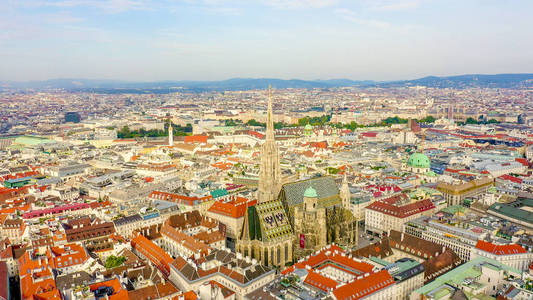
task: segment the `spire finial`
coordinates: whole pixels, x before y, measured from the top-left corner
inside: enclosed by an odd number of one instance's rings
[[[274,140],[274,128],[273,124],[272,107],[271,91],[271,87],[269,84],[268,94],[268,98],[267,117],[267,129],[266,127],[267,134],[266,139],[269,140]]]

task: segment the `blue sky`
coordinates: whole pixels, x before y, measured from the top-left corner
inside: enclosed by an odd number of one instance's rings
[[[251,0],[0,0],[0,80],[38,80],[54,78],[76,78],[142,80],[217,80],[238,77],[266,77],[312,79],[342,78],[383,80],[408,79],[431,75],[449,75],[471,73],[496,73],[533,72],[533,1],[527,0]]]

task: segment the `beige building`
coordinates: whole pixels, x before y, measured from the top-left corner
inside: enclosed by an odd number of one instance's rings
[[[404,223],[412,220],[422,215],[432,215],[435,211],[436,207],[430,199],[426,199],[419,201],[411,201],[408,195],[404,193],[374,202],[365,208],[365,216],[366,230],[381,235],[391,230],[402,231],[403,225]]]
[[[483,177],[468,182],[457,184],[452,184],[440,182],[437,186],[437,190],[443,193],[443,195],[447,202],[449,206],[462,204],[465,198],[476,197],[486,193],[489,188],[493,185],[493,179],[489,177]]]

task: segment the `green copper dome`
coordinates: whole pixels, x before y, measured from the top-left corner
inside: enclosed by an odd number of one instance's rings
[[[307,130],[312,130],[313,129],[312,125],[310,125],[309,123],[305,125],[304,129]]]
[[[317,194],[316,190],[311,186],[310,186],[305,190],[304,195],[304,197],[309,198],[316,198],[318,197]]]
[[[407,165],[412,167],[419,168],[430,168],[430,160],[425,154],[421,153],[413,153],[409,158],[407,162]]]

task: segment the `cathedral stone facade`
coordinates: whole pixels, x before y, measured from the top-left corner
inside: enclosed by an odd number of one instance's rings
[[[311,186],[309,186],[304,193],[304,202],[303,207],[296,207],[294,210],[294,230],[296,234],[295,237],[294,248],[294,256],[298,258],[309,255],[327,245],[326,216],[326,207],[318,207],[318,198],[316,190]]]

